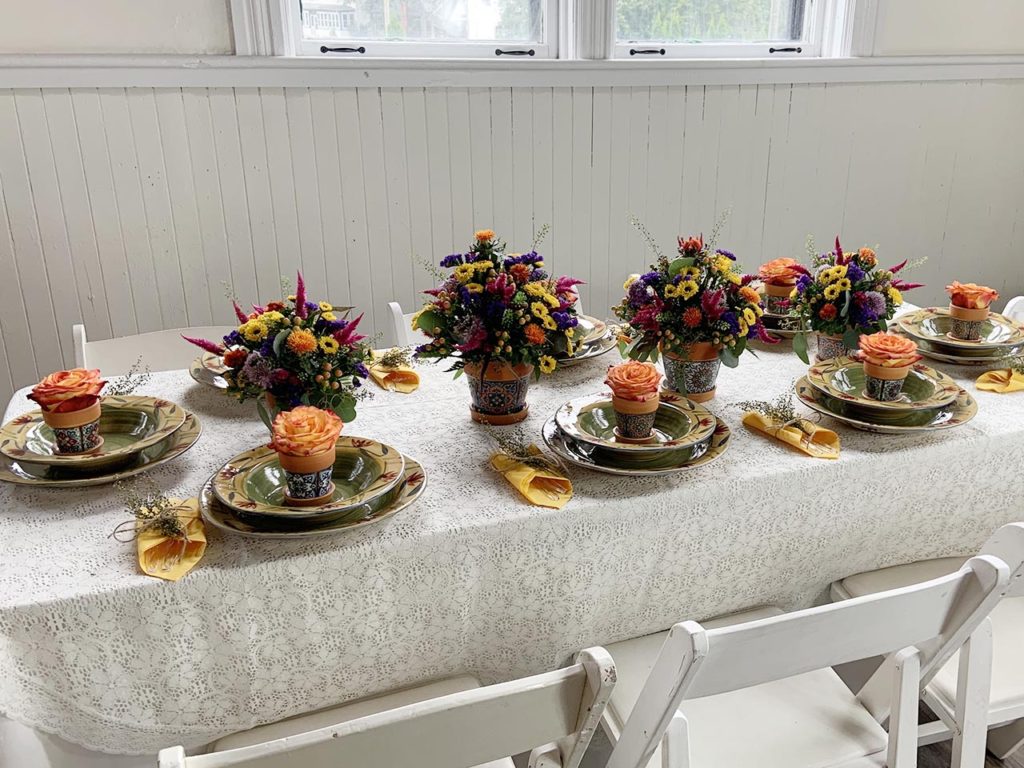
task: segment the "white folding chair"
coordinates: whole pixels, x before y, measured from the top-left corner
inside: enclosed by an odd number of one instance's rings
[[[414,313],[404,314],[400,304],[396,302],[389,302],[388,307],[392,322],[392,337],[394,345],[401,347],[422,345],[431,339],[421,331],[411,328],[411,321]]]
[[[1024,323],[1024,296],[1015,296],[1008,301],[1002,313],[1002,314],[1018,323]]]
[[[1014,576],[1004,598],[993,610],[990,617],[993,634],[993,647],[990,695],[987,708],[988,748],[1001,760],[1024,744],[1024,578],[1019,571]],[[839,601],[900,587],[952,573],[964,566],[965,556],[921,561],[854,575],[831,584],[832,599]],[[922,699],[940,720],[920,725],[919,740],[922,745],[945,740],[953,736],[956,726],[955,720],[958,662],[955,654],[935,675],[922,692]],[[1000,527],[986,543],[981,552],[996,555],[1011,564],[1012,553],[1024,547],[1024,522]]]
[[[982,768],[984,731],[978,720],[987,696],[990,633],[985,619],[1010,580],[1010,568],[998,556],[984,555],[971,559],[961,570],[926,583],[787,614],[769,608],[734,616],[705,627],[690,621],[677,624],[670,631],[609,646],[620,677],[607,709],[603,723],[615,745],[607,768],[704,768],[708,766],[756,766],[760,768],[882,768],[907,768],[916,765],[918,690],[922,683],[962,645],[957,715],[961,731],[953,747],[960,757],[955,766]],[[855,696],[830,667],[834,665],[880,655],[887,660]],[[881,726],[888,719],[888,734]],[[660,762],[652,757],[660,749]]]
[[[615,668],[607,652],[600,647],[581,651],[572,667],[486,687],[478,687],[424,700],[410,690],[401,694],[414,702],[391,709],[379,709],[365,702],[291,720],[229,737],[215,747],[231,747],[207,754],[186,757],[181,746],[160,751],[157,768],[226,768],[234,765],[249,768],[338,768],[345,765],[361,768],[468,768],[485,764],[487,768],[515,768],[507,756],[531,750],[529,768],[577,768],[598,725],[615,680]],[[304,726],[331,716],[331,725],[310,729]]]
[[[106,376],[124,375],[137,361],[153,372],[184,369],[202,352],[184,340],[182,335],[220,342],[226,334],[235,329],[235,326],[208,326],[165,330],[104,340],[87,341],[85,325],[75,324],[73,328],[76,367],[98,369]]]

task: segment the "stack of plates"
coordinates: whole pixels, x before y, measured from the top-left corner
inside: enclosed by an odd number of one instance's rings
[[[952,321],[947,308],[923,308],[900,316],[896,320],[901,330],[916,341],[921,354],[940,361],[962,365],[984,365],[999,362],[1008,356],[1018,354],[1024,349],[1024,328],[1002,315],[993,312],[982,325],[981,339],[974,341],[965,341],[951,336]]]
[[[333,498],[317,507],[294,507],[283,504],[287,478],[279,463],[276,452],[267,447],[256,448],[237,455],[210,479],[200,496],[200,508],[206,522],[223,530],[247,536],[267,538],[288,538],[330,534],[378,522],[409,506],[421,495],[427,483],[422,465],[387,445],[367,438],[342,436],[335,445],[336,456],[332,477],[335,487]]]
[[[585,315],[578,316],[577,337],[582,337],[582,341],[575,354],[571,357],[562,357],[558,359],[559,367],[574,365],[584,360],[590,359],[604,354],[617,345],[615,329],[608,326],[604,321]]]
[[[977,414],[977,402],[948,376],[925,365],[914,365],[906,378],[900,398],[894,401],[877,401],[865,393],[865,374],[861,363],[847,356],[824,361],[810,367],[808,374],[796,383],[796,392],[799,400],[812,409],[858,429],[876,433],[897,434],[947,429],[966,423]]]
[[[105,396],[101,401],[100,432],[104,441],[95,450],[79,454],[61,454],[57,452],[53,432],[43,421],[41,411],[35,410],[13,420],[0,428],[0,480],[27,485],[67,487],[102,485],[135,475],[176,458],[195,444],[203,429],[195,416],[177,404],[164,400],[141,396]]]
[[[660,403],[651,440],[645,444],[619,442],[615,435],[616,417],[609,394],[599,394],[575,399],[562,406],[543,428],[543,436],[546,443],[559,457],[572,464],[594,470],[614,474],[640,476],[669,474],[705,465],[717,458],[726,450],[730,436],[728,427],[702,406],[682,397],[670,402],[665,399]]]
[[[189,368],[189,372],[193,379],[201,384],[219,389],[225,389],[229,386],[223,376],[229,369],[223,363],[223,358],[210,352],[205,352],[202,356],[194,359]]]

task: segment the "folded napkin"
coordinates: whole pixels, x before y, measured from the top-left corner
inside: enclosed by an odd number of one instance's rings
[[[490,460],[491,466],[497,471],[532,504],[560,510],[571,498],[573,493],[571,481],[555,469],[535,466],[512,457],[504,453],[495,453]],[[530,446],[531,454],[541,454],[535,446]]]
[[[980,390],[1002,393],[1006,393],[1024,390],[1024,374],[1014,369],[1003,369],[986,372],[976,379],[976,387]]]
[[[140,526],[136,540],[139,565],[142,571],[148,575],[171,581],[177,581],[191,570],[204,555],[207,544],[203,521],[200,516],[197,499],[193,498],[188,500],[171,499],[180,521],[185,525],[187,540],[165,535],[158,528]]]
[[[379,386],[388,391],[395,391],[403,393],[413,393],[418,387],[420,382],[419,375],[411,368],[404,365],[392,367],[376,362],[369,367],[370,375]]]
[[[836,433],[828,429],[820,427],[806,419],[801,419],[791,423],[781,423],[758,412],[747,412],[742,420],[747,427],[775,438],[793,447],[810,456],[818,458],[837,459],[840,454],[840,439]]]

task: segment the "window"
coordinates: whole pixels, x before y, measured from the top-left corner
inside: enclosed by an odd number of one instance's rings
[[[615,55],[630,58],[693,57],[761,57],[777,55],[817,55],[820,51],[820,14],[815,14],[812,0],[615,0]]]
[[[300,8],[299,53],[360,56],[461,57],[497,57],[524,58],[551,57],[556,54],[554,27],[557,17],[558,0],[295,0]]]

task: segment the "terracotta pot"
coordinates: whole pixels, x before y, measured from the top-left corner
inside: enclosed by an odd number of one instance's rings
[[[849,347],[844,343],[842,336],[837,336],[817,333],[817,349],[816,358],[818,362],[833,358],[851,355],[856,350]]]
[[[909,372],[911,366],[893,367],[884,367],[865,361],[863,367],[865,374],[866,392],[869,397],[881,401],[892,401],[898,399],[902,391],[903,384]]]
[[[287,489],[285,496],[285,503],[290,506],[313,506],[323,503],[333,495],[334,485],[331,479],[335,456],[334,447],[313,455],[299,456],[278,452],[278,460],[286,475]]]
[[[103,440],[99,430],[99,420],[101,413],[100,401],[98,399],[93,405],[77,411],[58,413],[42,409],[42,420],[52,429],[58,453],[65,454],[83,453],[94,450],[102,445]]]
[[[696,402],[706,402],[715,396],[717,378],[721,364],[718,354],[718,347],[707,341],[684,346],[681,352],[662,350],[665,372],[665,388],[671,391],[677,392]]]
[[[789,307],[784,303],[788,301],[795,285],[795,280],[793,283],[780,285],[770,284],[764,284],[765,310],[768,314],[783,315],[787,313]]]
[[[499,426],[517,423],[525,419],[528,414],[526,398],[534,366],[527,364],[518,364],[514,366],[504,361],[491,361],[482,376],[482,365],[478,363],[467,363],[464,367],[472,398],[471,415],[474,421]]]
[[[645,442],[650,439],[658,408],[660,404],[660,397],[656,395],[652,400],[642,401],[617,397],[613,393],[612,402],[616,417],[616,425],[615,432],[617,439],[626,442]]]
[[[990,308],[964,308],[951,303],[949,307],[949,313],[952,320],[950,335],[958,339],[970,341],[980,340],[982,323],[987,319],[990,313]]]

